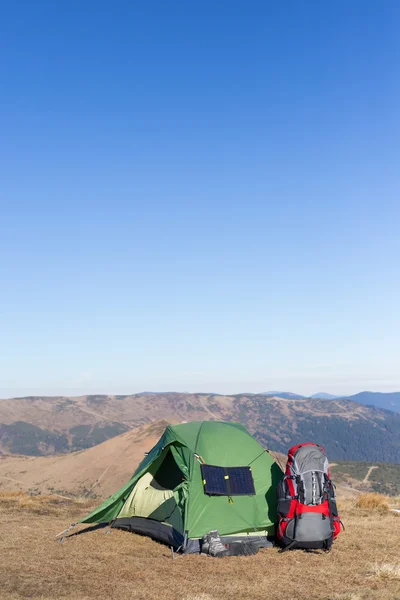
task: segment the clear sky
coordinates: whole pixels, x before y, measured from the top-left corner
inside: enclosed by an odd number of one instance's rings
[[[400,4],[397,0],[279,1],[160,1],[23,0],[0,5],[0,397],[41,394],[130,393],[148,390],[235,392],[281,389],[305,393],[324,391],[346,394],[366,389],[389,391],[400,389],[400,76]]]

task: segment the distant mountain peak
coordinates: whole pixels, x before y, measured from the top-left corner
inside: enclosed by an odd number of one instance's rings
[[[333,400],[338,398],[341,396],[339,396],[324,392],[318,392],[310,396],[310,398],[315,399]]]
[[[366,405],[370,405],[388,410],[394,411],[400,413],[400,392],[378,392],[364,391],[357,394],[350,396],[344,397],[357,402]]]
[[[290,392],[280,391],[269,391],[267,392],[262,392],[261,395],[272,396],[274,396],[286,399],[294,399],[292,400],[300,399],[304,399],[305,397],[306,396]]]

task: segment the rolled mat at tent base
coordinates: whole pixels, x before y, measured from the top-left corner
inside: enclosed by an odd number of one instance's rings
[[[117,518],[110,527],[121,529],[140,534],[145,535],[153,539],[164,543],[176,549],[181,547],[182,553],[199,553],[201,549],[201,544],[199,539],[187,539],[184,547],[184,536],[167,524],[147,518],[139,517]],[[265,530],[259,533],[253,532],[246,535],[240,534],[236,535],[222,536],[220,538],[223,544],[235,543],[250,540],[260,548],[273,547],[275,538],[270,535],[265,535]]]

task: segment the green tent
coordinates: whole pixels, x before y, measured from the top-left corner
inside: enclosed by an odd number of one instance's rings
[[[217,528],[223,542],[238,541],[249,538],[263,548],[272,544],[277,519],[276,504],[276,487],[282,475],[281,470],[267,451],[239,423],[204,421],[168,426],[159,441],[140,464],[129,482],[80,522],[83,523],[111,523],[115,527],[146,535],[187,552],[199,552],[201,536]]]

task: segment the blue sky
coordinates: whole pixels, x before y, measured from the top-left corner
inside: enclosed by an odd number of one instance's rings
[[[280,2],[91,2],[39,0],[2,4],[0,17],[0,205],[0,397],[40,394],[126,393],[153,390],[236,392],[281,389],[310,393],[324,390],[344,394],[366,389],[388,391],[400,389],[400,297],[399,53],[400,4],[396,1]]]

